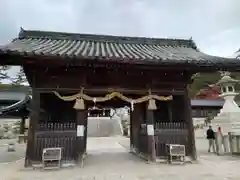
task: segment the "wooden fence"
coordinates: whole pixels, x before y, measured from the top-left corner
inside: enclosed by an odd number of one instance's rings
[[[47,124],[39,124],[35,135],[34,149],[34,153],[33,157],[34,161],[41,161],[42,159],[42,153],[44,148],[51,148],[58,147],[62,148],[62,159],[65,160],[76,160],[78,157],[79,153],[83,153],[84,151],[84,141],[82,137],[77,137],[76,134],[76,124],[74,123],[49,123]]]
[[[186,152],[188,155],[188,143],[187,145],[188,139],[188,133],[186,123],[182,123],[176,122],[178,123],[156,123],[155,126],[155,141],[156,155],[157,157],[166,156],[166,145],[169,144],[178,144],[185,145],[186,147]]]
[[[62,123],[56,122],[52,123],[54,122],[50,122],[48,123],[42,123],[38,124],[37,131],[63,131],[76,130],[76,123],[74,122],[70,122]]]
[[[156,156],[159,157],[166,156],[166,145],[169,144],[178,144],[185,145],[187,156],[189,151],[188,148],[188,134],[187,127],[186,123],[176,122],[172,122],[174,123],[156,123],[154,127],[155,129],[155,140]],[[148,139],[147,130],[146,126],[143,126],[140,130],[139,136],[138,151],[142,153],[147,153],[148,151]]]
[[[146,154],[148,151],[148,137],[147,133],[141,133],[139,136],[139,140],[138,147],[137,147],[139,152],[142,153]]]

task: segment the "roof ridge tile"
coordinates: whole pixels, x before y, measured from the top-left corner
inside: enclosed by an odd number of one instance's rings
[[[57,39],[61,40],[64,39],[88,41],[106,42],[110,42],[124,44],[143,44],[152,45],[171,46],[175,46],[173,47],[180,46],[184,46],[189,47],[195,49],[197,48],[196,45],[192,39],[179,39],[173,38],[169,39],[165,38],[155,38],[141,37],[121,36],[110,35],[96,34],[92,34],[82,33],[84,34],[77,33],[57,32],[49,31],[29,30],[24,30],[22,27],[20,31],[18,37],[19,39],[30,38],[53,39]]]

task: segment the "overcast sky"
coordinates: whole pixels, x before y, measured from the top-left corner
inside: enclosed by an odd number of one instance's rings
[[[0,0],[0,44],[7,43],[17,36],[21,26],[25,29],[34,30],[61,31],[65,32],[105,34],[131,36],[162,37],[179,38],[188,38],[192,37],[201,51],[212,55],[225,56],[232,56],[236,50],[240,47],[240,0]]]

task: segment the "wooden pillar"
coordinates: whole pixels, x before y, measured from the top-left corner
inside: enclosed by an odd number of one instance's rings
[[[147,109],[146,115],[147,117],[146,121],[147,123],[147,127],[148,143],[148,161],[155,162],[156,160],[156,153],[155,144],[154,127],[154,111],[152,110]]]
[[[166,103],[168,103],[168,112],[169,122],[173,122],[172,111],[172,102],[170,101]]]
[[[84,127],[85,125],[84,134],[84,153],[88,152],[87,151],[87,136],[88,122],[88,113],[86,110],[85,115],[85,122]]]
[[[76,157],[75,157],[77,162],[79,162],[80,161],[82,156],[85,151],[85,146],[86,148],[85,141],[86,143],[85,138],[85,131],[84,133],[86,126],[85,128],[86,121],[85,123],[86,119],[86,115],[87,111],[85,110],[77,110],[77,116],[76,120],[77,128],[77,135],[76,150],[75,148],[76,153]]]
[[[197,158],[196,152],[195,137],[193,122],[192,118],[191,101],[188,95],[188,89],[186,88],[184,95],[185,114],[186,124],[187,122],[188,134],[188,141],[189,153],[193,160],[196,160]]]
[[[130,149],[132,150],[136,150],[138,148],[137,145],[137,137],[138,135],[136,129],[137,131],[136,123],[138,116],[138,107],[139,106],[135,105],[133,110],[131,110],[130,117]]]
[[[131,133],[130,138],[130,146],[131,144],[130,148],[139,151],[139,141],[140,131],[139,133],[140,129],[141,123],[143,123],[143,118],[141,113],[143,112],[141,108],[142,108],[142,104],[135,104],[133,111],[131,112],[130,119],[130,126],[131,130],[130,128]]]
[[[25,123],[26,117],[23,116],[21,119],[20,126],[20,134],[24,134],[25,130]]]
[[[133,140],[134,142],[133,137],[133,117],[134,119],[133,113],[135,112],[131,111],[130,114],[130,128],[129,126],[130,130],[130,150],[133,150],[134,146],[134,143]]]
[[[37,126],[39,119],[40,101],[40,93],[38,92],[33,88],[32,92],[31,109],[29,121],[28,137],[27,142],[27,146],[25,160],[25,167],[28,167],[32,165],[32,161],[34,160],[35,156],[35,149],[37,148],[35,144],[35,135]]]

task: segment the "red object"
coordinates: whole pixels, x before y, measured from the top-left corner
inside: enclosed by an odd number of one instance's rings
[[[195,99],[202,99],[215,100],[220,99],[219,95],[221,94],[220,91],[220,87],[216,86],[210,87],[209,85],[209,87],[199,90],[200,91],[196,94]]]
[[[221,137],[223,134],[222,135],[222,131],[221,127],[218,127],[218,132]]]

